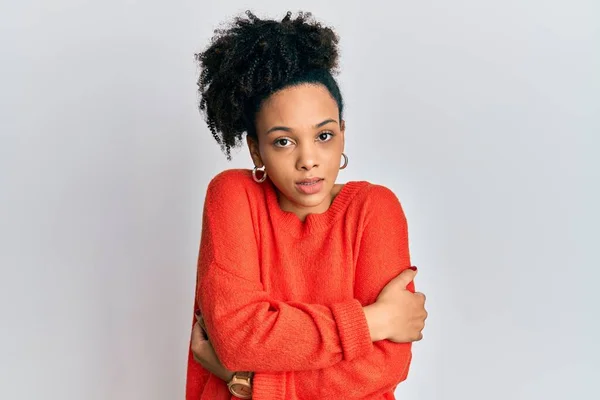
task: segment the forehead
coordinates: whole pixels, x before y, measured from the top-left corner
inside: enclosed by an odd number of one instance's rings
[[[277,125],[287,126],[292,128],[296,127],[313,126],[318,123],[329,118],[336,119],[340,118],[337,104],[327,89],[327,88],[319,84],[303,84],[286,88],[279,91],[270,96],[263,104],[257,115],[256,121],[259,132],[267,130],[271,127]]]

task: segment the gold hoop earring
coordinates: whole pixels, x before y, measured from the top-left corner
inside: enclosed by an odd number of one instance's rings
[[[346,154],[342,152],[342,155],[344,159],[344,162],[343,165],[338,169],[342,170],[346,168],[348,164],[348,158]]]
[[[261,183],[265,181],[267,177],[267,173],[265,167],[262,167],[262,169],[259,169],[259,168],[255,166],[252,172],[252,176],[254,181],[258,183]],[[257,171],[261,171],[263,173],[261,179],[257,178],[257,174],[256,173]]]

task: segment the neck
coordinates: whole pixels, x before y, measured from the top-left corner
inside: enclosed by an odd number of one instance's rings
[[[311,207],[306,207],[296,204],[292,202],[283,195],[277,189],[277,195],[280,208],[284,211],[294,213],[303,223],[309,214],[320,214],[325,212],[330,206],[334,198],[337,193],[336,186],[331,192],[319,205]]]

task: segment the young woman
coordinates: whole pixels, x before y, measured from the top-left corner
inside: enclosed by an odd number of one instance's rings
[[[398,198],[387,188],[360,180],[336,185],[337,174],[350,163],[343,151],[345,130],[342,95],[334,78],[338,57],[336,33],[311,19],[310,14],[288,15],[280,21],[262,20],[247,11],[247,18],[237,18],[228,29],[218,30],[209,47],[197,57],[201,67],[199,82],[200,108],[205,113],[208,126],[229,159],[231,149],[241,143],[244,134],[255,167],[251,170],[227,170],[215,176],[208,186],[204,208],[198,270],[195,323],[192,334],[187,381],[187,400],[253,398],[257,400],[300,399],[393,399],[395,386],[406,378],[411,360],[411,341],[420,340],[425,318],[424,295],[414,292],[413,279],[416,272],[409,259],[407,223]]]

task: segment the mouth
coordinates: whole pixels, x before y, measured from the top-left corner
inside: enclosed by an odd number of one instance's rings
[[[297,185],[308,186],[314,185],[324,180],[322,179],[324,178],[309,178],[311,179],[306,179],[301,181],[297,181],[296,183]]]
[[[310,178],[296,182],[296,187],[299,192],[305,195],[313,195],[319,193],[323,189],[323,185],[324,179],[322,178]]]

